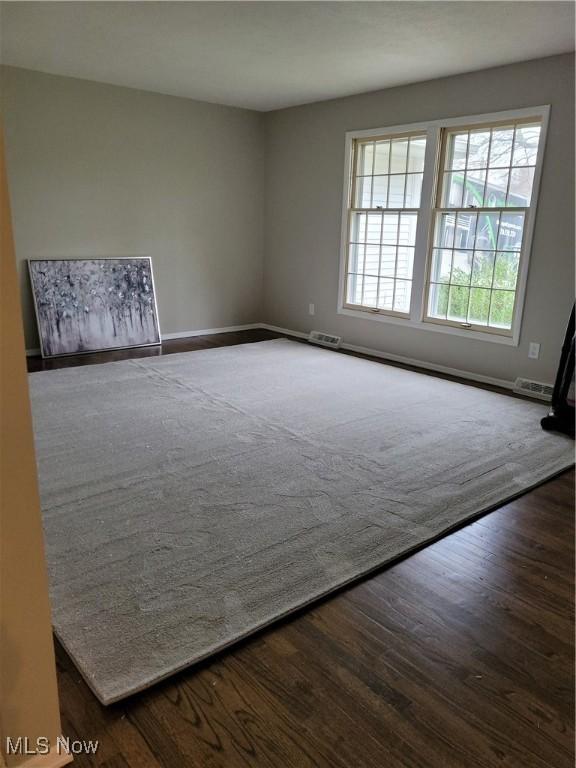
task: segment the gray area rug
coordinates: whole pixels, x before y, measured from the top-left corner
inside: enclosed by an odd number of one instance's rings
[[[101,702],[107,704],[132,694],[207,656],[338,587],[435,538],[466,520],[536,485],[573,463],[572,441],[543,431],[538,424],[546,406],[281,339],[239,346],[32,374],[30,378],[55,631]]]

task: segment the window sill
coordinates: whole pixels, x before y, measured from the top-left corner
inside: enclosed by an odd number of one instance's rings
[[[512,336],[506,336],[493,333],[486,333],[447,325],[435,324],[431,322],[417,321],[407,318],[361,310],[357,310],[339,306],[337,310],[339,314],[360,319],[388,323],[414,329],[441,333],[491,343],[495,343],[510,346],[518,346],[519,340],[516,334]]]

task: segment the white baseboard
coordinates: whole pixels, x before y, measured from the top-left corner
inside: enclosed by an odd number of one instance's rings
[[[259,323],[248,324],[225,327],[193,330],[165,334],[161,334],[161,341],[199,336],[208,335],[214,335],[222,333],[233,332],[247,330],[258,329],[264,327]],[[28,357],[40,355],[41,352],[40,348],[32,348],[26,350],[26,356]]]
[[[414,359],[399,355],[384,352],[371,348],[342,342],[341,349],[352,351],[390,361],[405,364],[417,368],[428,370],[482,383],[489,384],[510,390],[514,390],[514,382],[471,372]],[[300,338],[307,338],[309,334],[262,323],[260,327],[279,333],[282,333]]]
[[[348,350],[389,360],[393,362],[397,362],[424,369],[482,383],[489,384],[511,390],[514,388],[514,382],[471,372],[446,366],[439,365],[389,353],[385,353],[361,346],[343,343],[342,348]]]
[[[352,351],[390,361],[405,364],[411,366],[481,383],[489,384],[509,390],[514,390],[514,381],[505,380],[468,371],[419,360],[358,345],[343,343],[341,349]],[[308,338],[308,333],[280,327],[266,323],[253,323],[241,325],[185,331],[161,335],[162,341],[176,339],[257,329],[263,329],[299,338]],[[40,355],[40,349],[27,349],[26,356]]]
[[[308,338],[309,333],[306,333],[289,329],[280,327],[265,323],[261,323],[259,326],[260,328],[274,332],[288,335],[293,336],[299,338]]]
[[[176,339],[198,336],[209,335],[214,335],[222,333],[234,332],[247,330],[258,329],[264,327],[259,323],[251,323],[253,324],[248,324],[225,327],[204,329],[178,332],[174,333],[162,334],[161,337],[162,341]]]

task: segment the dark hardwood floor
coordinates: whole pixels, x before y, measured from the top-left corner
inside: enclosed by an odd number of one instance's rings
[[[72,738],[100,740],[96,756],[76,756],[74,765],[107,768],[233,768],[237,766],[356,768],[513,768],[570,768],[574,765],[573,682],[574,471],[569,471],[399,562],[148,691],[105,709],[98,703],[61,647],[57,646],[63,732]],[[163,354],[260,340],[276,336],[265,330],[166,342]],[[30,371],[159,354],[159,349],[150,348],[44,361],[29,358]]]

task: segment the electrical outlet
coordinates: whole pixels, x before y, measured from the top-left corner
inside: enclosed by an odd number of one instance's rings
[[[315,307],[314,303],[309,303],[309,315],[313,316],[314,314],[315,316]]]
[[[528,357],[532,359],[537,359],[539,358],[540,348],[540,344],[535,342],[530,342],[529,346]]]

